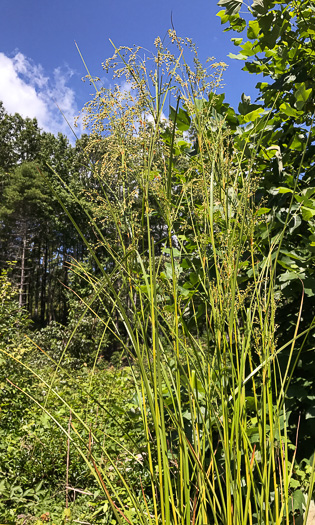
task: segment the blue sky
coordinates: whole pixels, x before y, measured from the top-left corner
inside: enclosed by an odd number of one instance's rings
[[[89,0],[16,0],[2,0],[0,23],[0,97],[9,113],[20,112],[23,116],[36,117],[41,127],[55,133],[59,131],[70,134],[56,107],[56,101],[71,123],[82,107],[93,96],[93,88],[80,80],[86,73],[74,43],[77,42],[92,75],[104,77],[101,63],[114,53],[109,38],[118,46],[136,44],[153,51],[153,42],[156,36],[164,37],[171,24],[171,11],[175,30],[180,37],[191,37],[197,46],[202,63],[209,56],[214,56],[217,61],[225,61],[229,66],[224,76],[226,100],[236,108],[243,91],[255,98],[256,94],[254,87],[259,79],[241,70],[242,62],[230,59],[226,56],[237,51],[229,39],[234,35],[229,32],[225,33],[216,14],[219,10],[215,0]]]

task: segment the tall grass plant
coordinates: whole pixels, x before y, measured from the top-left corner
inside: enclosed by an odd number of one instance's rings
[[[71,433],[66,421],[57,423],[87,464],[112,508],[111,523],[129,523],[133,525],[240,525],[293,523],[302,512],[299,493],[293,489],[294,462],[298,440],[289,435],[285,395],[296,360],[295,341],[308,335],[299,331],[302,303],[294,337],[284,349],[277,344],[276,310],[280,297],[275,285],[278,250],[282,235],[270,239],[268,255],[261,256],[259,242],[260,225],[265,221],[263,204],[256,200],[257,179],[253,168],[255,151],[246,171],[241,169],[243,154],[235,149],[226,122],[214,113],[211,102],[221,82],[224,65],[211,62],[207,70],[202,67],[190,42],[179,39],[173,30],[168,35],[176,51],[172,55],[157,38],[156,54],[146,58],[142,49],[115,49],[114,58],[103,65],[107,71],[112,66],[120,84],[113,90],[96,89],[95,99],[85,107],[85,120],[91,131],[90,152],[98,151],[99,159],[93,168],[94,186],[85,196],[87,213],[96,237],[95,246],[87,243],[95,271],[82,272],[94,291],[85,308],[97,315],[93,305],[100,299],[107,314],[100,319],[106,336],[116,340],[128,363],[134,383],[133,410],[127,414],[139,422],[139,440],[135,439],[130,450],[122,445],[120,461],[111,456],[107,446],[116,439],[105,432],[106,438],[102,443],[86,423],[83,415],[66,405],[71,417]],[[59,396],[54,381],[42,379],[52,396]],[[285,369],[279,364],[278,357],[288,347],[290,351]],[[193,50],[192,68],[184,59],[185,46]],[[131,477],[130,461],[137,466],[138,478]],[[71,268],[82,275],[79,262]],[[43,409],[54,418],[47,405]],[[99,253],[106,253],[106,263]]]

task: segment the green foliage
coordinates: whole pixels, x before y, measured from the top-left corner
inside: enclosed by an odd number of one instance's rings
[[[180,62],[184,43],[171,31],[170,36],[178,49],[171,56],[157,39],[159,71],[145,73],[143,61],[126,49],[115,51],[114,68],[119,55],[124,67],[114,72],[132,81],[132,89],[124,96],[119,89],[98,92],[87,113],[96,136],[88,148],[100,142],[100,161],[93,172],[96,182],[87,202],[86,212],[98,241],[92,248],[78,224],[76,228],[88,246],[95,263],[94,271],[85,270],[86,284],[91,287],[92,299],[86,306],[94,314],[94,303],[102,305],[99,317],[110,338],[115,337],[131,361],[135,392],[132,410],[136,424],[135,438],[140,448],[139,469],[133,482],[124,458],[137,456],[122,445],[118,459],[113,458],[113,439],[109,431],[104,447],[82,419],[80,411],[71,407],[72,426],[76,429],[76,437],[89,436],[89,443],[95,443],[95,455],[83,446],[84,441],[73,441],[110,505],[113,520],[137,524],[278,523],[302,511],[301,483],[293,472],[296,456],[294,441],[290,439],[292,406],[288,407],[286,394],[297,363],[296,340],[301,321],[299,307],[295,311],[295,333],[284,336],[276,326],[276,312],[285,305],[287,284],[294,280],[291,266],[283,267],[283,256],[295,262],[292,249],[283,252],[302,223],[290,214],[300,195],[293,180],[292,187],[280,184],[283,168],[281,155],[277,155],[278,179],[276,186],[268,185],[268,172],[260,167],[259,146],[254,135],[266,125],[265,109],[243,96],[239,116],[224,101],[224,97],[207,92],[206,79],[199,65],[196,73]],[[166,94],[174,98],[168,123],[160,121]],[[170,80],[164,92],[160,85],[160,76],[167,73]],[[283,200],[290,199],[287,207],[272,203],[280,195]],[[58,420],[65,435],[69,436],[66,421]],[[268,145],[265,149],[266,166],[273,148]],[[257,35],[257,25],[251,24],[249,36]],[[152,126],[143,120],[146,113],[152,116]],[[308,336],[312,327],[308,325],[301,335]],[[103,466],[96,449],[107,459]],[[69,411],[68,401],[59,399]],[[105,265],[100,254],[106,252]],[[111,240],[104,233],[104,223]],[[285,270],[277,274],[278,265]],[[131,101],[132,91],[138,92]],[[73,195],[68,184],[66,190]]]
[[[18,164],[25,162],[32,162],[36,157],[40,149],[40,131],[36,119],[32,119],[28,118],[24,119],[19,114],[9,115],[5,110],[2,102],[0,100],[0,173],[7,173]]]
[[[14,287],[9,279],[9,275],[13,265],[8,262],[8,268],[1,270],[0,277],[0,349],[8,351],[14,351],[18,356],[20,351],[23,353],[27,347],[24,337],[24,333],[27,332],[31,321],[30,320],[27,312],[23,309],[19,308],[18,297],[18,292]],[[3,361],[3,356],[1,356],[1,360]]]
[[[86,106],[86,122],[92,132],[82,159],[90,155],[89,175],[84,181],[65,175],[72,162],[51,162],[50,191],[75,228],[89,257],[71,261],[71,276],[67,274],[67,324],[51,323],[33,338],[41,350],[18,355],[11,351],[11,367],[3,369],[2,404],[0,465],[3,514],[12,521],[19,513],[45,521],[48,513],[57,525],[73,519],[107,524],[178,525],[290,523],[301,518],[314,486],[314,397],[312,389],[315,362],[313,353],[315,201],[312,112],[313,81],[307,69],[313,69],[312,3],[256,0],[249,6],[250,18],[241,18],[242,0],[219,0],[221,21],[242,36],[232,39],[248,71],[271,77],[271,83],[260,83],[261,98],[254,104],[244,93],[236,113],[214,89],[220,85],[224,64],[212,64],[213,78],[200,64],[193,45],[169,31],[172,53],[156,38],[153,60],[142,57],[140,49],[119,48],[103,66],[130,84],[129,91],[97,89],[95,99]],[[104,361],[114,350],[126,367],[103,369]],[[192,50],[195,69],[189,67],[183,55],[184,45]],[[59,138],[58,143],[64,156],[68,146]],[[14,173],[13,180],[26,167],[22,165]],[[57,230],[64,223],[60,213]],[[7,203],[14,204],[13,192]]]
[[[0,482],[1,498],[0,507],[1,517],[15,523],[18,515],[38,517],[47,512],[56,525],[63,524],[62,516],[65,503],[67,438],[50,418],[39,406],[29,404],[29,400],[8,383],[1,383],[0,458]],[[103,441],[105,436],[110,436],[109,452],[113,458],[119,456],[121,461],[125,461],[128,469],[132,459],[127,456],[123,459],[120,453],[122,445],[127,446],[139,454],[144,446],[140,437],[138,418],[128,416],[124,409],[133,407],[132,397],[133,389],[129,369],[98,368],[93,372],[85,367],[76,371],[75,376],[58,373],[46,361],[41,363],[41,373],[44,380],[55,374],[55,390],[66,402],[70,402],[74,412],[78,412],[85,420],[88,428],[91,428],[96,439]],[[75,446],[71,444],[68,480],[68,494],[73,519],[89,520],[93,518],[95,523],[110,523],[109,519],[111,515],[99,490]],[[22,368],[12,367],[5,373],[12,383],[23,382],[23,388],[30,393],[36,388],[38,401],[44,402],[48,412],[53,412],[58,423],[67,425],[69,418],[69,409],[65,406],[59,406],[58,399],[52,395],[46,385],[25,372]],[[105,457],[99,456],[99,467],[108,468],[114,483],[116,478]],[[137,468],[133,464],[129,478],[130,483],[137,483]],[[80,438],[89,447],[89,431],[83,431]],[[90,396],[87,401],[87,391]],[[98,446],[95,442],[93,449]]]
[[[248,16],[244,16],[246,5],[242,2],[218,2],[223,9],[218,13],[222,23],[228,25],[226,30],[239,31],[240,26],[235,26],[235,20],[242,21],[241,31],[246,29],[247,41],[243,38],[232,38],[233,43],[240,49],[237,59],[244,60],[244,70],[252,74],[263,74],[267,79],[257,83],[259,104],[267,113],[262,118],[252,119],[250,100],[244,95],[238,109],[240,115],[234,114],[240,124],[234,133],[236,147],[244,150],[244,159],[251,159],[253,168],[262,181],[255,197],[269,209],[265,216],[265,223],[259,226],[261,256],[268,252],[270,244],[280,238],[276,285],[279,292],[279,301],[277,317],[277,337],[284,344],[294,333],[299,303],[303,298],[303,310],[301,328],[309,326],[315,315],[314,289],[315,284],[313,235],[315,226],[313,209],[314,167],[314,129],[313,125],[314,109],[314,77],[310,72],[314,70],[314,7],[311,1],[277,2],[265,1],[252,2],[248,9]],[[301,346],[298,342],[300,368],[294,379],[297,385],[305,384],[305,397],[297,399],[290,398],[290,406],[296,415],[300,411],[304,428],[308,427],[306,416],[309,400],[315,396],[310,382],[315,368],[313,337],[309,337]],[[306,442],[301,452],[300,459],[306,454],[311,455],[313,451],[314,433],[309,429],[299,435]],[[252,123],[246,129],[244,117],[248,112]],[[286,222],[287,226],[284,236],[280,232]],[[292,416],[291,421],[297,424],[297,416]]]
[[[26,307],[37,326],[45,326],[49,321],[54,320],[65,324],[67,320],[67,307],[63,284],[68,285],[68,270],[66,264],[71,256],[80,261],[85,256],[84,249],[76,232],[62,212],[54,192],[56,184],[52,170],[56,168],[65,181],[69,183],[78,196],[85,187],[89,171],[88,163],[82,152],[83,146],[86,142],[86,135],[78,140],[75,147],[70,146],[68,139],[61,134],[57,136],[39,130],[36,120],[24,119],[18,114],[8,115],[1,103],[0,108],[0,135],[2,139],[0,150],[0,186],[1,190],[0,209],[0,243],[2,251],[6,253],[6,260],[18,262],[11,276],[13,282],[20,291],[19,304]],[[69,199],[63,188],[59,188],[58,193],[79,224],[84,215],[73,199]],[[1,268],[5,267],[2,260]]]
[[[87,263],[72,265],[72,271],[69,275],[69,289],[66,294],[68,317],[66,326],[52,320],[46,327],[36,331],[33,337],[33,341],[56,361],[63,360],[63,364],[72,368],[79,367],[84,363],[90,365],[97,360],[109,360],[114,352],[118,350],[114,341],[109,341],[108,334],[104,333],[105,328],[103,320],[107,310],[102,300],[97,297],[95,286],[95,277],[91,269],[91,265]],[[45,358],[41,354],[33,357],[37,364]],[[93,310],[88,306],[93,303]]]

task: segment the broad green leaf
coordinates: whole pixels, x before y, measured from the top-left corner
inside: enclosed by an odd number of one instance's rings
[[[301,260],[301,256],[293,251],[289,251],[281,248],[280,253],[285,255],[290,258],[296,260]]]
[[[264,69],[264,68],[258,60],[254,60],[251,62],[246,62],[246,63],[243,69],[245,71],[247,71],[252,74],[252,73],[257,74],[261,73]]]
[[[277,149],[272,147],[274,146],[271,146],[267,148],[269,149],[261,149],[260,153],[264,159],[269,160],[275,157]]]
[[[181,251],[179,250],[175,247],[174,248],[173,247],[171,251],[170,248],[164,248],[163,252],[168,254],[172,253],[174,257],[180,257],[181,255]]]
[[[182,268],[186,269],[191,268],[191,263],[189,259],[185,258],[181,261],[181,264]]]
[[[177,143],[177,145],[180,149],[182,153],[183,152],[186,150],[190,149],[191,147],[191,143],[188,142],[183,140],[179,140]]]
[[[303,506],[305,505],[305,498],[303,493],[301,490],[297,490],[293,492],[293,509],[295,510],[299,510],[302,514],[303,510]]]
[[[222,25],[228,22],[229,18],[229,16],[227,15],[225,10],[223,10],[219,11],[216,15],[216,16],[220,17],[221,21],[221,25]]]
[[[303,147],[303,143],[299,138],[299,137],[295,135],[289,147],[291,149],[299,151],[302,151]]]
[[[239,121],[237,117],[233,108],[229,108],[225,116],[225,119],[227,123],[230,128],[231,129],[235,130],[239,123]]]
[[[208,102],[203,98],[201,99],[196,99],[195,101],[195,105],[198,111],[202,111],[204,107],[204,105]]]
[[[304,288],[305,294],[309,297],[314,297],[315,295],[315,279],[309,278],[307,278],[304,282]]]
[[[296,271],[298,268],[296,264],[292,262],[290,258],[288,257],[278,258],[278,264],[286,270],[291,271]]]
[[[302,216],[304,220],[308,221],[312,219],[315,215],[315,209],[307,208],[309,207],[302,206]]]
[[[235,46],[238,46],[242,44],[243,40],[243,38],[231,38],[231,40]]]
[[[303,195],[303,194],[301,195],[295,195],[295,198],[297,202],[302,203],[304,207],[312,209],[315,209],[315,200],[311,198],[308,198],[307,195]]]
[[[293,479],[291,479],[290,483],[290,487],[294,489],[300,487],[300,481]]]
[[[253,43],[249,41],[246,42],[241,46],[242,50],[241,52],[244,57],[246,58],[251,57],[255,55],[257,55],[257,53],[261,52],[261,50],[260,46],[256,45]]]
[[[277,189],[280,194],[292,193],[294,192],[290,189],[285,187],[278,187]]]
[[[296,85],[297,89],[294,94],[296,99],[296,104],[295,102],[296,107],[298,110],[302,110],[304,108],[305,104],[309,97],[312,91],[312,88],[307,89],[305,88],[305,84],[304,82]]]
[[[239,60],[244,60],[246,57],[245,56],[241,54],[237,54],[229,53],[228,56],[229,58]]]
[[[180,131],[186,131],[189,129],[191,122],[190,115],[189,117],[188,112],[181,108],[180,108],[178,112],[177,119],[177,126]]]
[[[243,3],[243,0],[219,0],[218,5],[219,7],[223,7],[225,10],[227,15],[234,15],[238,14],[240,10]]]
[[[258,217],[270,212],[271,208],[269,208],[264,207],[257,210],[257,211],[254,215]]]
[[[171,106],[170,105],[170,110],[169,117],[172,122],[176,121],[176,125],[179,130],[182,131],[186,131],[188,130],[190,126],[191,120],[188,114],[184,109],[180,108],[179,109],[176,116],[176,112],[175,109]]]
[[[180,293],[183,297],[187,297],[192,294],[192,291],[181,286],[178,286],[177,288]]]
[[[265,10],[265,4],[264,0],[254,0],[251,6],[251,9],[259,13],[263,13]]]
[[[302,191],[302,195],[306,197],[308,200],[313,194],[314,196],[315,191],[315,187],[310,187]],[[315,202],[314,200],[314,204],[315,206]]]
[[[258,36],[260,30],[260,26],[258,21],[256,20],[250,20],[248,24],[247,37],[250,39],[256,39]]]
[[[285,282],[293,280],[300,279],[305,277],[305,274],[301,274],[297,272],[289,271],[286,272],[280,275],[279,279],[280,280],[278,281]]]
[[[230,25],[233,30],[240,33],[241,32],[245,29],[246,25],[246,20],[237,15],[234,16],[229,18]]]
[[[193,272],[193,273],[190,274],[189,277],[190,280],[193,285],[197,284],[199,282],[199,278],[198,274],[197,274]]]
[[[265,111],[264,109],[260,107],[260,108],[254,110],[242,117],[242,119],[244,123],[253,122],[259,118],[265,113]]]
[[[299,115],[298,112],[287,103],[282,103],[280,106],[280,111],[289,117],[296,117]]]

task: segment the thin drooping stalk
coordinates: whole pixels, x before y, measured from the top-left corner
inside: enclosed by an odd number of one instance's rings
[[[70,455],[70,441],[71,421],[71,410],[70,412],[68,426],[68,431],[67,446],[66,465],[66,496],[65,505],[67,509],[69,505],[69,475]]]

